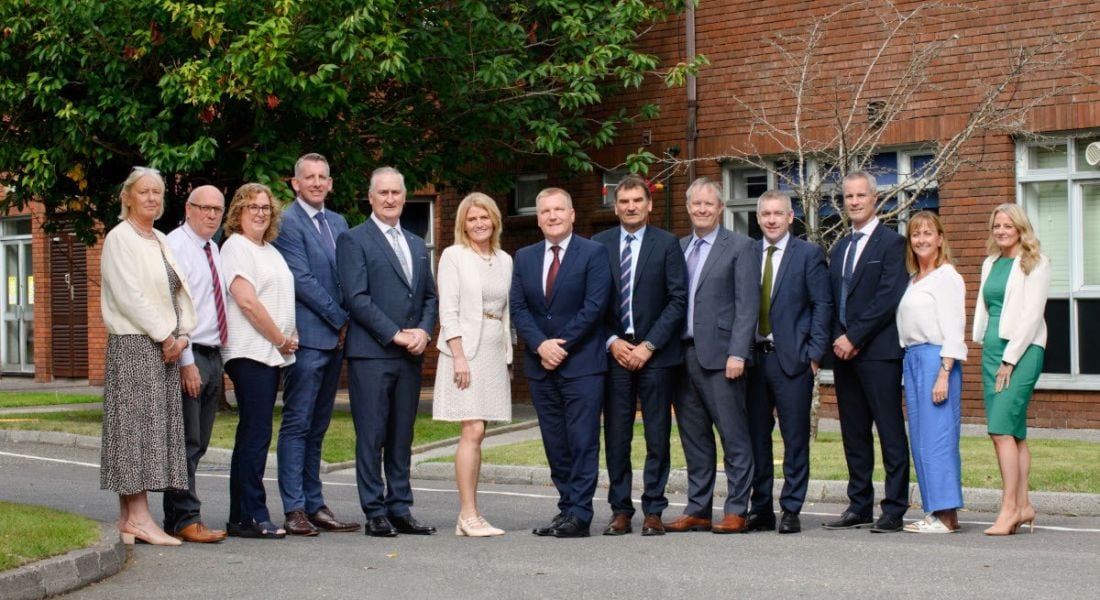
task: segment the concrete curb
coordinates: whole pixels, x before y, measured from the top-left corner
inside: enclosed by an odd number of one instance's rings
[[[56,595],[80,588],[115,574],[123,569],[129,556],[129,547],[121,543],[117,529],[111,524],[101,525],[101,539],[98,545],[32,563],[10,571],[0,572],[0,597],[9,600],[39,599]]]

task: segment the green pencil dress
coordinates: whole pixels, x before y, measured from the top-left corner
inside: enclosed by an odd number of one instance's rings
[[[1013,263],[1013,258],[1000,257],[994,262],[984,285],[983,298],[988,312],[989,318],[983,341],[982,366],[984,397],[988,433],[992,435],[1011,435],[1018,439],[1026,439],[1027,429],[1027,410],[1033,391],[1042,369],[1044,358],[1044,348],[1034,344],[1029,346],[1013,369],[1008,387],[998,393],[994,392],[996,385],[996,373],[1000,366],[1008,341],[999,337],[999,325],[1006,287]]]

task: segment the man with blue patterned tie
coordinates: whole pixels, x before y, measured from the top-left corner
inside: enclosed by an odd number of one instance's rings
[[[836,312],[833,321],[834,377],[839,415],[849,476],[848,491],[849,505],[839,519],[823,524],[826,529],[858,528],[872,523],[874,494],[872,479],[874,460],[872,424],[878,433],[886,477],[880,517],[870,529],[877,533],[901,531],[908,504],[909,474],[908,443],[902,409],[902,349],[898,341],[895,312],[908,283],[904,256],[905,238],[881,223],[876,216],[878,194],[874,177],[865,171],[847,174],[843,181],[844,208],[853,228],[853,232],[836,244],[830,256],[830,272]]]
[[[321,447],[330,422],[343,359],[343,343],[348,314],[344,307],[336,270],[335,239],[348,229],[344,217],[324,206],[333,184],[327,159],[319,154],[307,154],[298,159],[291,183],[298,197],[283,211],[279,235],[273,243],[283,256],[295,279],[295,314],[300,346],[294,363],[284,374],[284,408],[277,446],[279,486],[286,517],[285,529],[292,535],[315,536],[321,530],[337,532],[357,531],[359,524],[338,521],[324,502],[320,477]]]
[[[609,332],[606,345],[611,357],[603,413],[607,468],[610,481],[608,499],[614,514],[603,535],[622,535],[632,532],[631,521],[634,510],[631,494],[632,467],[630,457],[636,406],[641,405],[646,446],[641,503],[644,516],[642,536],[662,535],[665,531],[660,517],[668,502],[665,492],[669,471],[670,405],[675,392],[676,368],[683,363],[683,347],[679,340],[683,327],[687,298],[684,257],[675,235],[646,223],[653,205],[647,183],[640,176],[628,175],[616,187],[614,209],[621,225],[599,233],[592,240],[606,245],[613,284],[605,325]]]

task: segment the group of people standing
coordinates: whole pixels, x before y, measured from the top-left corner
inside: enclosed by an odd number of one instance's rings
[[[119,494],[122,539],[166,545],[220,541],[228,535],[265,538],[360,530],[360,523],[339,521],[324,501],[320,477],[321,449],[345,358],[356,439],[357,486],[369,536],[435,533],[413,517],[409,470],[424,354],[438,319],[440,327],[433,417],[463,423],[454,465],[460,502],[455,534],[479,537],[502,535],[477,509],[477,490],[486,422],[511,420],[512,330],[525,342],[524,366],[554,484],[559,492],[558,513],[534,534],[564,538],[589,536],[598,470],[602,414],[612,516],[604,535],[632,533],[631,448],[636,407],[641,406],[646,449],[641,535],[706,530],[721,534],[771,529],[795,534],[809,479],[810,406],[814,377],[831,351],[848,472],[850,506],[828,529],[872,526],[872,532],[899,531],[908,505],[909,445],[901,405],[903,377],[910,435],[926,518],[903,527],[913,532],[955,532],[962,503],[958,448],[965,291],[937,216],[923,211],[910,219],[907,240],[877,221],[874,177],[854,172],[843,180],[845,208],[854,230],[837,244],[827,265],[823,250],[790,234],[794,213],[789,195],[769,190],[758,201],[761,242],[723,228],[722,188],[704,177],[690,184],[686,205],[693,232],[681,239],[648,223],[652,202],[647,181],[629,175],[615,188],[614,211],[621,224],[588,240],[573,233],[575,213],[568,191],[547,187],[536,198],[537,222],[545,240],[518,250],[514,260],[500,248],[502,217],[495,201],[480,192],[464,197],[457,210],[454,244],[439,257],[437,290],[425,242],[399,224],[407,193],[401,172],[385,166],[371,174],[371,218],[354,228],[324,203],[334,183],[325,157],[309,153],[298,160],[291,183],[297,199],[282,208],[268,187],[250,182],[236,191],[228,208],[216,187],[198,186],[187,199],[185,223],[166,237],[152,226],[164,211],[164,182],[155,170],[136,167],[121,187],[122,222],[104,240],[102,306],[108,337],[101,486]],[[982,344],[987,413],[1004,483],[1002,510],[989,534],[1011,533],[1035,517],[1027,496],[1026,406],[1041,367],[1049,266],[1021,209],[1004,204],[995,210],[974,323],[974,340]],[[201,517],[194,472],[209,442],[224,372],[233,380],[240,416],[231,466],[229,519],[225,530],[209,529]],[[664,522],[673,406],[688,467],[688,501],[683,516]],[[271,522],[263,479],[280,376],[285,398],[276,456],[285,524]],[[878,430],[887,476],[881,516],[873,522],[873,426]],[[780,519],[773,512],[772,431],[777,419],[784,444]],[[721,521],[711,520],[719,444],[728,487]],[[163,529],[153,521],[146,492],[165,491]],[[225,215],[222,248],[212,241]]]

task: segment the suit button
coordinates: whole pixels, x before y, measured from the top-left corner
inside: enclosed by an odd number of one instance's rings
[[[546,315],[547,320],[551,320],[552,319],[552,315],[548,315],[550,314]]]

